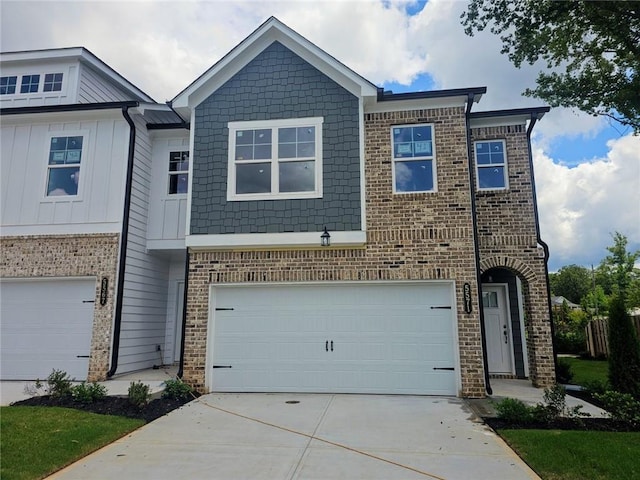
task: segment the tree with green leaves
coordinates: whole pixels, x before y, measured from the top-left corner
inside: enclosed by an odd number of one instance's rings
[[[591,273],[587,268],[573,264],[573,265],[564,266],[557,272],[549,275],[550,287],[553,294],[557,296],[562,296],[573,303],[579,304],[585,295],[587,295],[592,288],[592,277]]]
[[[547,71],[538,73],[537,88],[525,90],[524,95],[540,98],[554,106],[577,108],[592,115],[606,116],[632,128],[636,134],[640,134],[640,30],[640,1],[619,1],[487,0],[471,0],[461,18],[466,33],[471,36],[489,27],[491,32],[500,36],[503,46],[501,53],[507,54],[510,61],[518,68],[525,62],[532,65],[541,60],[546,63]]]
[[[640,257],[640,251],[632,252],[627,252],[628,241],[627,237],[619,232],[616,232],[612,235],[614,244],[607,248],[609,254],[603,259],[599,268],[601,275],[609,277],[609,281],[613,293],[621,293],[624,298],[633,283],[640,278],[640,271],[634,266]],[[640,90],[638,94],[640,97]]]

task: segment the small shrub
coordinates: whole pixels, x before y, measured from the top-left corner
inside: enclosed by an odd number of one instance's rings
[[[47,390],[48,394],[54,397],[65,397],[71,395],[72,385],[72,380],[67,373],[61,370],[53,369],[52,373],[47,378],[47,383],[48,387]]]
[[[179,379],[169,379],[164,382],[165,388],[162,394],[162,398],[175,399],[184,399],[188,398],[192,394],[192,390],[191,386],[190,386]]]
[[[634,399],[633,395],[626,393],[622,393],[614,391],[608,391],[602,394],[595,394],[594,397],[602,403],[610,418],[630,424],[632,426],[640,426],[640,401]]]
[[[598,380],[593,380],[591,381],[584,382],[583,389],[588,393],[593,396],[597,394],[603,394],[610,389],[608,383],[604,381]]]
[[[495,407],[499,418],[508,422],[524,424],[531,423],[533,419],[532,416],[532,408],[520,400],[509,398],[505,398],[496,404]]]
[[[556,374],[556,378],[558,383],[569,384],[573,378],[574,375],[572,371],[570,363],[564,358],[560,358],[557,363]]]
[[[581,404],[570,408],[566,406],[566,389],[561,385],[557,384],[544,390],[543,400],[545,404],[539,404],[540,408],[538,414],[548,422],[555,420],[562,416],[575,419],[586,416],[590,414],[581,411],[583,407]]]
[[[130,386],[128,390],[128,398],[131,403],[139,407],[142,407],[147,404],[149,399],[151,395],[149,386],[141,382],[131,382]]]
[[[91,403],[104,398],[107,396],[107,391],[106,387],[95,382],[88,384],[85,382],[82,383],[73,387],[71,393],[76,400],[82,403]]]

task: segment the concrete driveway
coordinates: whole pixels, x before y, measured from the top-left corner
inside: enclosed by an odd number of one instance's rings
[[[477,421],[462,399],[436,397],[363,395],[251,394],[208,394],[49,477],[53,479],[160,479],[164,478],[246,480],[333,479],[508,479],[512,480],[538,478],[494,433]]]

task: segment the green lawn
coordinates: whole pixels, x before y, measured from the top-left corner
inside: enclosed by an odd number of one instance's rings
[[[142,420],[95,414],[72,409],[49,407],[29,407],[11,406],[0,408],[0,428],[1,432],[0,445],[1,456],[0,477],[4,480],[40,479],[77,460],[103,446],[110,443],[144,424]]]
[[[535,430],[500,430],[499,433],[543,480],[627,480],[640,478],[640,432],[623,433],[584,431]]]
[[[567,362],[571,365],[571,369],[574,375],[571,383],[578,385],[584,385],[589,382],[598,381],[605,383],[608,383],[608,362],[605,360],[587,360],[578,358],[564,357],[561,360]]]

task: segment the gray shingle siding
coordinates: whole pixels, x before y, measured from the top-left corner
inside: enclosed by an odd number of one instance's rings
[[[191,234],[271,233],[319,231],[326,225],[330,231],[361,230],[359,130],[359,105],[356,97],[278,42],[274,42],[195,109]],[[318,199],[242,201],[227,202],[228,122],[298,118],[323,116],[323,197]]]

